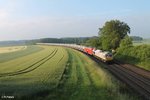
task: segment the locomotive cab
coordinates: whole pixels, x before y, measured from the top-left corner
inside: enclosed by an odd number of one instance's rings
[[[106,61],[112,61],[113,60],[113,56],[112,53],[108,52],[106,52],[105,57],[106,57]]]

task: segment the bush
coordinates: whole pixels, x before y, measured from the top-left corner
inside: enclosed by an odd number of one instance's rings
[[[141,66],[146,69],[150,70],[150,63],[149,65],[150,57],[150,45],[138,45],[140,46],[128,47],[121,47],[117,49],[117,54],[116,52],[115,58],[119,60],[133,64],[135,64]]]

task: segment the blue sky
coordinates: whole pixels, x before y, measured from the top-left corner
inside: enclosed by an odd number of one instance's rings
[[[117,19],[126,23],[131,27],[131,35],[135,35],[144,37],[145,38],[150,38],[150,24],[149,26],[150,20],[150,0],[0,0],[0,41],[5,40],[11,40],[30,39],[50,37],[74,37],[72,36],[79,37],[96,36],[98,33],[98,28],[103,26],[105,22],[113,19]]]

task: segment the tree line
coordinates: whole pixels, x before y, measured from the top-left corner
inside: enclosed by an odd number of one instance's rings
[[[26,44],[30,44],[43,43],[59,43],[72,44],[83,44],[92,37],[69,37],[67,38],[44,38],[40,39],[28,40],[27,39]]]

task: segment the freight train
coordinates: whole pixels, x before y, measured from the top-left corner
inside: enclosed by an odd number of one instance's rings
[[[36,44],[40,44],[44,45],[42,44],[47,45],[58,46],[62,46],[72,48],[80,51],[92,56],[97,57],[95,58],[99,59],[104,62],[112,62],[113,60],[113,56],[111,52],[100,50],[92,47],[88,47],[80,45],[72,44],[64,44],[50,43],[38,43]]]

